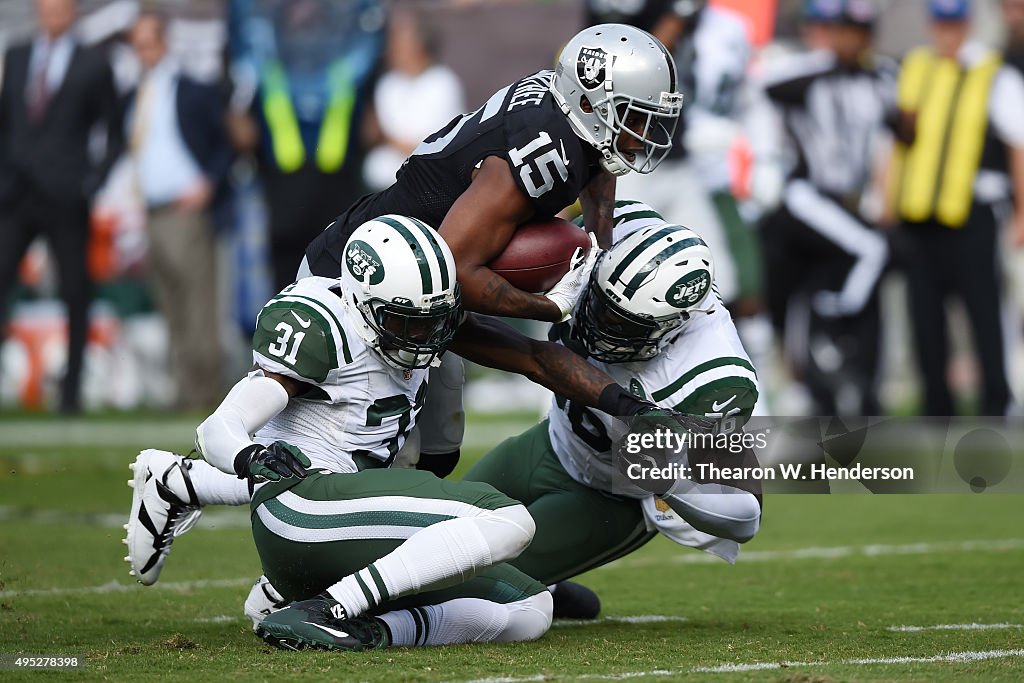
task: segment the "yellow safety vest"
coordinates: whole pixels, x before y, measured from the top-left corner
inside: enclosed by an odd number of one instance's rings
[[[901,144],[897,146],[895,177],[899,179],[897,205],[900,216],[907,221],[917,222],[934,219],[951,228],[961,228],[968,218],[973,196],[973,185],[980,163],[987,129],[989,93],[993,79],[1001,64],[1001,57],[994,52],[967,69],[956,60],[938,57],[929,47],[914,49],[905,59],[899,75],[898,100],[901,109],[917,114],[915,141],[909,148]]]
[[[272,150],[278,166],[283,172],[292,173],[302,167],[306,160],[306,152],[292,100],[286,72],[279,61],[267,63],[262,72],[263,114],[270,132]],[[338,60],[331,65],[328,72],[328,83],[330,96],[321,125],[316,150],[316,161],[319,168],[326,173],[334,172],[341,168],[346,156],[352,117],[355,101],[355,89],[344,60]]]

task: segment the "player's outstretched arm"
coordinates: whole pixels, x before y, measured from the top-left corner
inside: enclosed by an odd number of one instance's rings
[[[618,416],[632,415],[653,404],[637,399],[627,392],[608,375],[562,345],[529,338],[499,320],[486,316],[469,314],[455,336],[451,350],[466,359],[487,367],[520,374],[572,401]]]
[[[564,314],[552,300],[542,295],[532,294],[514,287],[486,266],[505,249],[517,227],[531,218],[533,208],[512,177],[508,163],[500,157],[487,157],[477,171],[468,189],[456,200],[439,228],[439,232],[452,250],[457,268],[457,277],[461,287],[463,305],[467,310],[479,313],[554,322],[561,319]]]
[[[196,447],[206,460],[222,471],[244,477],[258,476],[267,479],[277,479],[283,476],[305,476],[305,470],[294,468],[293,463],[309,465],[309,461],[275,444],[267,448],[253,442],[252,435],[286,407],[290,399],[304,389],[303,383],[283,375],[267,371],[249,374],[237,383],[214,412],[196,429]]]

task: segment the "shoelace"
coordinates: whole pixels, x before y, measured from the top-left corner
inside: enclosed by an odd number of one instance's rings
[[[157,490],[159,495],[169,505],[167,525],[156,538],[161,549],[169,545],[170,538],[177,537],[185,533],[195,526],[202,512],[201,506],[191,503],[182,503],[178,497],[167,484],[167,480],[173,468],[169,468],[158,482]],[[183,471],[181,473],[184,480],[188,483],[188,476],[187,469],[181,464],[174,465]],[[186,483],[189,493],[194,497],[191,486]]]

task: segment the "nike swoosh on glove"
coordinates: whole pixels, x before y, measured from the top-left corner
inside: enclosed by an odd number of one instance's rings
[[[714,433],[717,424],[715,419],[704,416],[687,414],[671,409],[662,408],[652,403],[649,407],[641,410],[634,415],[634,425],[638,418],[644,420],[641,424],[646,426],[661,425],[695,433]]]

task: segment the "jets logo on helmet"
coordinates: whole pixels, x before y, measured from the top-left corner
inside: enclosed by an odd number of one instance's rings
[[[560,109],[567,117],[576,135],[594,147],[601,154],[600,165],[611,174],[621,175],[631,171],[648,174],[662,161],[671,148],[673,135],[682,106],[682,95],[677,92],[677,78],[673,59],[663,45],[650,34],[631,26],[620,24],[603,24],[580,31],[563,49],[550,84],[551,92]],[[642,143],[642,151],[620,149],[620,136],[631,137]]]
[[[714,275],[714,264],[710,250],[700,236],[685,227],[661,223],[636,230],[617,243],[603,255],[594,270],[587,290],[578,305],[574,335],[582,342],[590,356],[607,364],[647,360],[655,356],[695,313],[713,313],[714,303],[710,296]]]
[[[699,270],[682,277],[669,288],[666,299],[669,304],[678,308],[685,308],[696,304],[703,299],[711,285],[710,273],[706,270]]]
[[[385,215],[364,223],[353,232],[345,248],[346,260],[341,279],[346,310],[359,333],[369,348],[391,366],[407,370],[427,367],[435,362],[452,340],[461,317],[460,293],[455,277],[454,258],[448,246],[436,231],[415,218],[395,215]]]
[[[577,63],[577,76],[585,89],[592,90],[603,84],[605,77],[605,64],[608,57],[607,53],[601,48],[581,47]]]
[[[373,285],[379,284],[384,278],[384,269],[377,254],[371,246],[359,240],[351,240],[346,249],[346,265],[356,280],[362,283],[368,280],[368,284]]]

